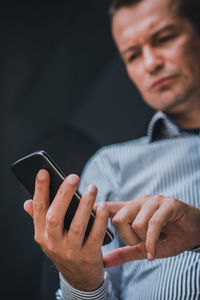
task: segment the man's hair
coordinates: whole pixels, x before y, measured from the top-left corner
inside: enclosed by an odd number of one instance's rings
[[[144,1],[142,0],[113,0],[109,9],[109,13],[111,17],[112,18],[119,9],[123,7],[128,7],[133,5],[139,2]]]
[[[174,9],[177,16],[183,17],[189,20],[191,23],[196,29],[199,35],[200,35],[200,0],[171,0],[170,4],[172,9]],[[140,2],[144,1],[146,0],[113,0],[110,7],[109,12],[111,19],[119,9],[123,7],[129,7]]]

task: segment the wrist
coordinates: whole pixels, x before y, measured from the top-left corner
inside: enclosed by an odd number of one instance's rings
[[[97,272],[94,274],[91,273],[90,275],[83,274],[82,275],[80,271],[76,273],[76,272],[71,273],[64,271],[60,270],[60,272],[64,280],[65,280],[74,288],[84,292],[91,292],[96,290],[100,288],[102,285],[104,281],[104,269],[102,269],[102,272]]]

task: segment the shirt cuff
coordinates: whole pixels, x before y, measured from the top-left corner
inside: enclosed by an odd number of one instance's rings
[[[89,292],[82,291],[75,288],[68,283],[64,278],[60,272],[60,284],[62,292],[62,299],[65,300],[84,300],[88,299],[93,300],[97,299],[99,300],[103,300],[107,298],[106,296],[108,292],[107,291],[106,281],[104,278],[104,281],[100,287],[97,290]]]

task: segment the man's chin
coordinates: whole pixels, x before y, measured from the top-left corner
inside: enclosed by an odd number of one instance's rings
[[[169,114],[177,113],[180,111],[182,111],[184,104],[184,98],[182,97],[176,97],[170,93],[169,92],[161,95],[159,96],[161,97],[156,97],[146,101],[145,102],[150,106],[157,111],[161,111],[165,113],[171,113]]]

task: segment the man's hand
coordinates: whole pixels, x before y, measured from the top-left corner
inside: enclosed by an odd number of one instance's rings
[[[35,233],[35,239],[49,258],[53,261],[58,269],[71,285],[81,290],[90,291],[97,289],[102,284],[104,276],[103,259],[101,249],[107,226],[108,218],[108,213],[103,204],[99,206],[92,229],[89,236],[85,242],[84,236],[92,209],[97,195],[97,188],[91,185],[87,188],[80,201],[79,206],[73,219],[68,232],[64,229],[64,219],[66,211],[75,192],[79,183],[79,177],[76,175],[71,175],[67,177],[59,189],[51,205],[49,203],[49,188],[50,176],[46,170],[40,170],[37,176],[36,181],[34,199],[26,201],[24,205],[25,210],[33,217]]]
[[[108,268],[113,267],[132,260],[145,259],[153,260],[155,258],[161,258],[176,255],[184,251],[189,250],[200,244],[200,210],[176,199],[164,197],[160,195],[156,196],[143,195],[135,200],[127,202],[110,202],[106,204],[115,227],[123,241],[129,246],[117,249],[109,253],[104,256],[104,267]]]

